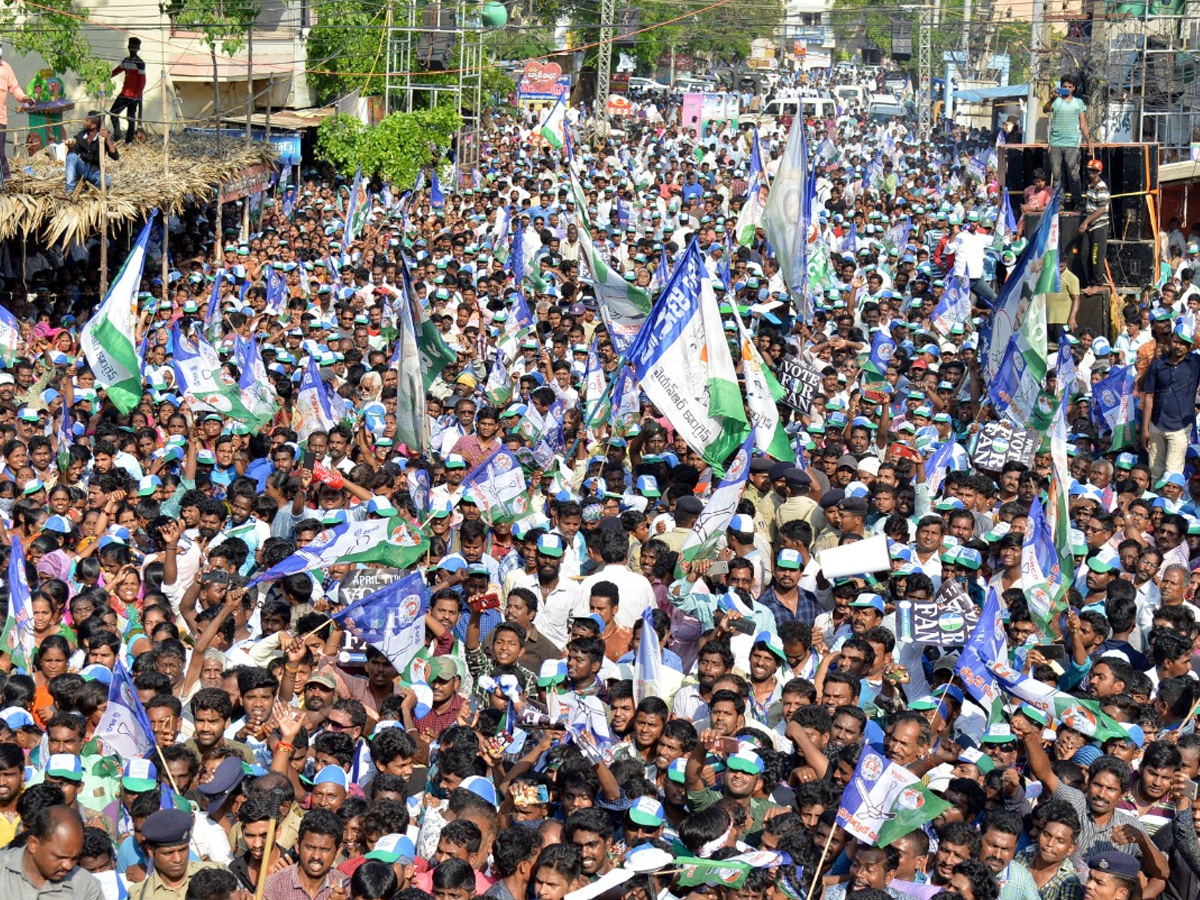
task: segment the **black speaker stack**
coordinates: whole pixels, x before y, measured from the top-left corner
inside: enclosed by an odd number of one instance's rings
[[[1115,327],[1119,327],[1120,303],[1119,295],[1139,292],[1157,279],[1156,218],[1158,206],[1158,145],[1146,143],[1094,144],[1095,157],[1103,163],[1103,176],[1112,196],[1110,207],[1111,223],[1106,257],[1112,282],[1118,290],[1118,297],[1087,295],[1081,304],[1077,322],[1079,328],[1090,328],[1095,334],[1113,336]],[[1047,145],[1015,144],[1005,146],[1001,155],[999,176],[1015,214],[1019,212],[1025,188],[1032,184],[1034,171],[1041,168],[1050,179],[1052,172]],[[1063,212],[1060,216],[1060,252],[1066,256],[1070,269],[1083,280],[1083,270],[1079,229],[1083,213]],[[1088,151],[1083,147],[1080,157],[1079,183],[1086,191]],[[1029,216],[1026,223],[1026,234],[1036,230],[1039,217]]]
[[[1113,197],[1110,207],[1111,224],[1107,249],[1107,258],[1113,281],[1118,289],[1139,290],[1156,280],[1157,255],[1155,242],[1158,186],[1158,145],[1147,143],[1094,144],[1095,157],[1103,163],[1103,177]],[[1049,179],[1052,174],[1047,145],[1013,144],[1002,147],[1000,177],[1015,215],[1019,215],[1024,189],[1033,182],[1033,171],[1041,168]],[[1071,270],[1082,276],[1078,229],[1080,216],[1060,215],[1060,251],[1069,254]],[[1085,146],[1080,155],[1079,183],[1086,190],[1087,180],[1085,168],[1088,158]],[[1036,225],[1031,216],[1026,226]]]

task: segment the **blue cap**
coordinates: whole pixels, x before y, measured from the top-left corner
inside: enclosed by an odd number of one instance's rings
[[[885,613],[884,602],[880,595],[872,593],[861,593],[848,605],[853,608],[872,608],[878,611],[882,615]]]
[[[104,666],[99,664],[92,664],[83,668],[80,672],[81,677],[89,681],[96,681],[110,686],[112,679],[112,674],[111,670]]]
[[[599,633],[603,633],[605,629],[605,625],[601,617],[597,614],[594,613],[586,616],[577,616],[572,618],[572,622],[591,622],[595,624]]]
[[[43,530],[50,531],[61,534],[70,534],[74,527],[69,519],[61,515],[51,515],[46,521],[43,526]]]
[[[415,847],[411,839],[404,835],[396,834],[389,834],[381,837],[377,840],[373,849],[365,855],[365,859],[377,860],[390,864],[399,862],[405,864],[412,863],[416,856]]]
[[[497,797],[495,788],[492,782],[481,776],[470,776],[460,782],[459,787],[467,790],[494,806],[497,801]]]
[[[334,765],[325,765],[317,774],[313,782],[314,786],[322,784],[331,783],[335,784],[343,788],[348,788],[348,781],[346,773],[340,766]]]

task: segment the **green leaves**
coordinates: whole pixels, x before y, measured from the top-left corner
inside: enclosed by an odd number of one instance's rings
[[[58,73],[73,72],[92,96],[109,89],[111,64],[96,57],[82,29],[82,24],[87,18],[87,11],[72,0],[40,0],[35,7],[19,0],[6,0],[0,11],[0,33],[20,53],[37,53]]]
[[[212,51],[219,49],[224,55],[234,55],[241,50],[260,12],[260,6],[257,0],[176,0],[168,0],[160,4],[161,11],[170,17],[176,27],[199,32],[205,45]]]
[[[317,152],[344,175],[351,176],[360,164],[365,175],[377,175],[398,191],[413,188],[419,171],[441,159],[453,136],[462,126],[462,119],[454,109],[446,107],[410,113],[397,112],[389,115],[374,128],[368,128],[358,119],[352,116],[340,115],[322,122],[318,129]]]

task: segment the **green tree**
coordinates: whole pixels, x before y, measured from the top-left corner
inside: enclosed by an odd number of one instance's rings
[[[384,94],[384,74],[387,69],[387,53],[386,4],[364,0],[314,0],[312,8],[315,20],[307,41],[308,83],[322,105],[359,88],[363,96],[375,96]]]
[[[318,128],[317,153],[344,175],[351,176],[360,165],[365,175],[376,175],[399,191],[414,187],[419,171],[442,158],[454,135],[463,125],[456,110],[443,106],[430,110],[422,110],[411,113],[395,112],[385,117],[375,128],[368,128],[356,117],[341,115],[325,120]]]
[[[161,11],[170,17],[175,27],[199,32],[210,53],[213,75],[214,103],[214,117],[219,121],[221,116],[217,53],[227,56],[236,55],[252,37],[252,31],[260,10],[258,0],[167,0],[160,5]],[[247,96],[247,112],[252,108],[254,98]]]
[[[85,86],[89,94],[96,95],[109,89],[111,65],[95,55],[81,27],[88,14],[85,8],[72,0],[40,0],[35,4],[14,0],[6,0],[0,7],[0,34],[20,53],[37,53],[58,73],[72,72]]]

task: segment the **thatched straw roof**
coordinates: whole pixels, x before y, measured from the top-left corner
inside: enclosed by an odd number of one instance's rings
[[[171,139],[169,150],[170,174],[163,176],[162,141],[119,146],[120,160],[106,160],[106,172],[112,180],[106,196],[86,183],[72,199],[65,194],[65,167],[43,152],[32,159],[33,175],[25,172],[19,162],[14,161],[12,177],[7,181],[7,193],[0,193],[0,241],[22,234],[53,244],[86,239],[101,230],[105,203],[110,227],[124,223],[142,223],[154,207],[164,212],[175,212],[188,200],[210,198],[218,185],[234,177],[250,166],[273,163],[277,155],[273,147],[261,141],[244,142],[234,138],[222,138],[222,155],[218,157],[214,136],[185,134]]]

